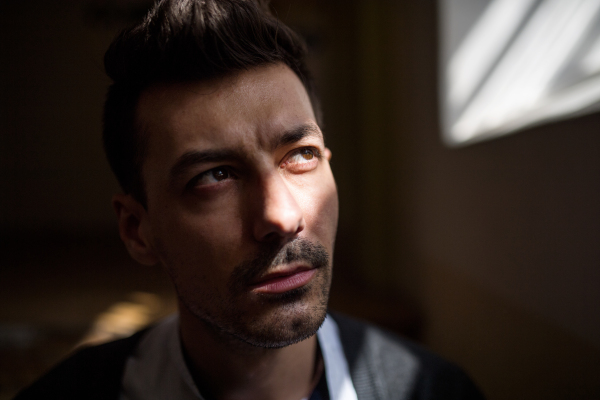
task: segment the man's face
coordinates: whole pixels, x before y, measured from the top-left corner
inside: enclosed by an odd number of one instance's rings
[[[324,320],[331,278],[332,254],[338,214],[337,190],[329,164],[330,152],[325,146],[306,91],[299,79],[288,67],[279,64],[260,67],[211,82],[167,84],[150,88],[141,97],[136,117],[142,133],[148,137],[147,151],[142,170],[148,201],[140,227],[156,257],[165,265],[175,285],[182,306],[218,330],[231,334],[251,344],[266,347],[278,347],[290,344],[312,335]]]

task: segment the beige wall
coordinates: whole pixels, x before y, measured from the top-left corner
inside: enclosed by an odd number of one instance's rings
[[[447,149],[440,143],[437,112],[436,11],[434,2],[380,2],[365,2],[376,15],[380,52],[378,65],[359,73],[379,76],[384,83],[378,93],[379,117],[384,119],[377,127],[385,131],[362,131],[378,138],[380,155],[401,160],[388,161],[381,195],[402,199],[394,206],[382,199],[379,206],[387,215],[379,230],[394,238],[380,267],[365,266],[363,273],[378,287],[393,287],[411,296],[425,317],[424,339],[432,348],[462,364],[477,379],[490,399],[563,399],[600,397],[600,256],[600,134],[600,113],[527,130],[516,135],[460,149]],[[390,273],[396,278],[391,286]]]

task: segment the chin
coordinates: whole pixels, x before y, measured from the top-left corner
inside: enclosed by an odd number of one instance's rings
[[[244,342],[257,347],[268,348],[282,348],[305,340],[313,336],[321,326],[326,316],[327,308],[327,301],[314,305],[302,305],[291,303],[281,307],[275,312],[249,325],[246,330],[233,333],[233,335]]]
[[[282,348],[305,340],[313,336],[323,323],[326,316],[331,278],[331,268],[322,268],[311,284],[284,293],[263,295],[260,296],[260,303],[262,303],[264,312],[248,324],[245,329],[233,334],[239,339],[256,347],[269,348]]]
[[[331,276],[330,268],[322,268],[320,272],[309,285],[282,293],[274,294],[262,294],[253,296],[252,300],[245,296],[241,296],[234,300],[220,302],[219,306],[212,313],[200,304],[191,302],[180,294],[180,299],[189,311],[211,331],[226,340],[234,339],[239,342],[262,348],[282,348],[305,340],[313,336],[322,324],[326,316]]]

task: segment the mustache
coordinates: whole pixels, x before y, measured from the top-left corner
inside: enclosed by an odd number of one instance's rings
[[[283,245],[277,243],[271,244],[266,244],[260,250],[255,258],[243,262],[236,266],[232,274],[230,283],[233,288],[238,288],[246,286],[258,279],[270,269],[282,264],[287,264],[298,261],[303,261],[315,268],[325,267],[329,265],[330,261],[330,255],[323,245],[311,241],[303,238],[297,238]]]

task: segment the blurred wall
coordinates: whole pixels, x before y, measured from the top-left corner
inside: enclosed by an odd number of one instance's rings
[[[102,55],[116,31],[114,27],[96,23],[87,12],[86,2],[64,1],[0,2],[1,61],[0,66],[0,193],[0,230],[7,232],[38,232],[45,230],[64,232],[91,232],[113,228],[115,219],[110,208],[110,196],[117,189],[101,149],[101,109],[108,80],[103,74]]]
[[[327,143],[334,152],[332,164],[341,195],[340,226],[336,248],[336,282],[350,281],[374,296],[398,295],[423,319],[422,340],[435,350],[464,366],[491,399],[559,399],[600,397],[600,279],[600,245],[600,153],[600,113],[531,129],[516,135],[460,149],[445,149],[438,136],[436,6],[434,1],[351,0],[305,1],[273,0],[279,16],[308,36],[313,55],[310,60],[322,95]],[[49,235],[57,233],[116,236],[116,228],[109,201],[116,187],[100,147],[100,113],[107,81],[103,74],[101,58],[108,43],[127,18],[127,10],[115,11],[110,19],[99,18],[90,5],[120,3],[116,2],[37,1],[25,3],[0,2],[1,57],[0,72],[0,229],[4,234]],[[387,303],[393,309],[404,304]]]
[[[363,244],[361,273],[374,287],[398,289],[412,298],[425,317],[424,341],[437,351],[463,364],[482,386],[489,398],[565,398],[600,398],[600,245],[600,135],[600,113],[531,129],[516,135],[460,149],[447,149],[440,143],[437,100],[437,70],[436,7],[433,1],[415,2],[369,1],[355,3],[356,22],[363,39],[357,40],[360,62],[356,80],[370,85],[356,86],[361,104],[355,111],[365,121],[360,125],[363,138],[353,151],[372,180],[362,188],[376,193],[357,207],[356,215],[363,225],[351,234]],[[371,149],[362,145],[367,138],[373,140]]]

